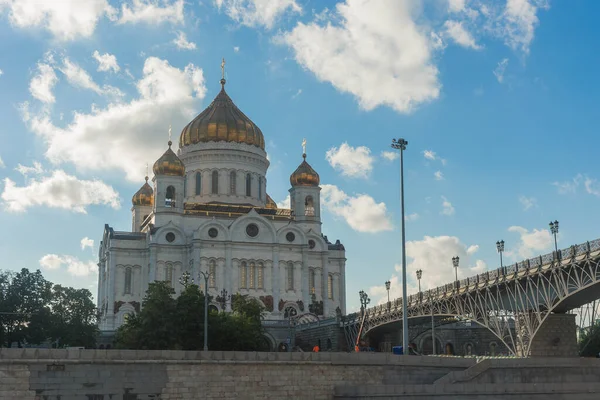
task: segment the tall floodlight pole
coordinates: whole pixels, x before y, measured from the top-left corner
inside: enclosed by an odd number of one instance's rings
[[[555,250],[558,258],[557,238],[558,231],[559,227],[559,223],[556,219],[553,223],[552,220],[549,224],[550,230],[554,237],[555,245]]]
[[[409,345],[408,330],[407,303],[406,262],[405,239],[405,221],[404,198],[403,166],[403,152],[406,148],[408,142],[402,138],[397,139],[393,139],[391,146],[392,148],[400,150],[400,175],[401,197],[401,215],[402,237],[402,241],[401,245],[402,249],[402,286],[403,290],[402,297],[402,303],[403,321],[402,325],[403,333],[403,353],[408,355],[408,343]]]
[[[387,291],[387,307],[389,311],[391,308],[389,293],[391,285],[391,283],[389,280],[385,282],[385,286]]]
[[[420,269],[416,271],[416,274],[418,282],[418,291],[420,295],[421,291],[420,280],[421,280],[423,271]]]
[[[204,351],[208,351],[208,343],[207,339],[208,335],[208,285],[209,279],[211,274],[203,271],[199,271],[199,273],[204,279],[205,283],[204,292],[205,296],[204,313]]]
[[[503,263],[503,258],[502,256],[504,251],[505,245],[504,247],[504,242],[502,239],[501,241],[497,241],[496,244],[497,250],[500,255],[500,266],[504,274]]]
[[[455,276],[456,286],[458,290],[458,281],[457,272],[459,264],[459,257],[457,256],[452,258],[453,267],[455,268]]]

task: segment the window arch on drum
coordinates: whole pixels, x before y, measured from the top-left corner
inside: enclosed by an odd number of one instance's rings
[[[314,216],[315,214],[314,204],[313,197],[309,195],[305,199],[305,216]]]
[[[231,171],[230,174],[230,194],[232,195],[236,195],[237,176],[236,171]]]
[[[245,261],[244,261],[240,263],[239,271],[240,281],[240,288],[246,288],[247,286],[247,265]]]
[[[245,184],[246,188],[246,196],[251,196],[251,182],[252,178],[250,173],[247,173],[246,176],[246,180]]]
[[[216,170],[212,172],[212,194],[217,194],[219,193],[218,180],[219,176],[218,175],[218,170],[217,172]]]
[[[217,273],[216,266],[216,261],[214,260],[210,260],[209,265],[209,287],[213,288],[216,287],[216,271]]]
[[[197,172],[195,175],[195,195],[201,195],[202,187],[202,176],[201,172]]]
[[[251,289],[255,288],[256,266],[255,268],[255,262],[250,262],[249,265],[249,283],[248,287]]]
[[[172,186],[168,186],[166,190],[165,202],[165,206],[168,207],[176,207],[176,191],[174,187]]]
[[[287,290],[294,290],[294,266],[292,262],[290,261],[287,266]]]
[[[126,267],[125,269],[124,290],[124,294],[132,294],[132,268],[130,267]]]

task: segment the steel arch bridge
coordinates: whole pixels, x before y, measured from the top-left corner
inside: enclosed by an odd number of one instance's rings
[[[529,356],[532,341],[551,313],[563,314],[600,298],[600,238],[593,241],[527,260],[420,293],[408,297],[407,311],[409,319],[433,316],[470,320],[490,330],[515,356]],[[366,309],[362,332],[366,333],[378,327],[394,322],[402,322],[402,298]],[[362,312],[344,317],[341,323],[345,330],[349,341],[356,338],[360,330],[357,326],[363,316]]]

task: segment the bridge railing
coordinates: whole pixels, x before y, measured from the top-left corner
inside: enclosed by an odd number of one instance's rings
[[[408,296],[407,303],[409,307],[430,299],[451,294],[459,288],[463,288],[475,284],[488,284],[492,281],[496,281],[502,277],[553,263],[553,262],[586,254],[600,250],[600,239],[590,241],[546,254],[535,257],[510,265],[505,266],[470,277],[461,280],[457,282],[450,283],[412,295]],[[389,302],[369,308],[366,311],[369,315],[385,313],[389,310],[397,310],[402,308],[402,298],[398,298]]]

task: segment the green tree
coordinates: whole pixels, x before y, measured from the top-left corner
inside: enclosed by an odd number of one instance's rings
[[[596,357],[600,352],[600,323],[598,322],[586,329],[581,331],[579,339],[579,348],[580,356],[587,357]]]
[[[92,300],[92,293],[87,289],[76,289],[59,285],[54,285],[52,290],[51,307],[51,338],[58,343],[58,347],[71,346],[82,346],[90,348],[95,347],[95,344],[98,331],[96,323],[97,311],[96,307]]]

